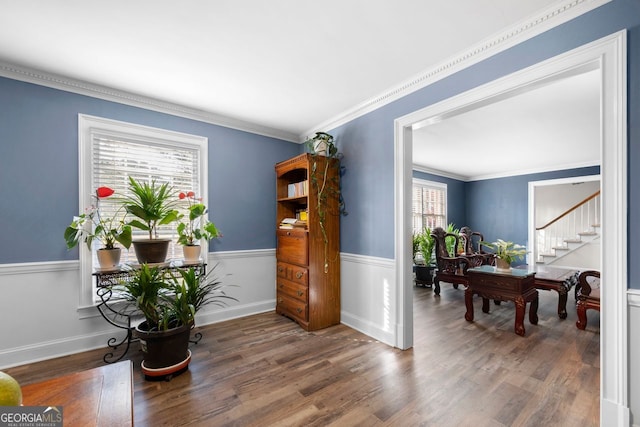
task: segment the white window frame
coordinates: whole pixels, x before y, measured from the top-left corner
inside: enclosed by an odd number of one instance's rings
[[[208,137],[199,136],[119,121],[81,114],[78,114],[79,165],[79,212],[83,212],[85,208],[93,203],[92,196],[96,190],[92,187],[93,165],[93,158],[92,141],[95,134],[112,136],[118,138],[123,138],[153,145],[161,145],[194,149],[199,150],[199,185],[203,203],[207,205],[208,185]],[[80,291],[80,307],[94,306],[98,302],[95,287],[95,281],[93,277],[92,253],[85,244],[79,244],[79,251],[81,282]],[[202,251],[205,255],[209,252],[207,242],[203,242]]]
[[[413,197],[414,192],[416,185],[423,188],[425,187],[442,191],[444,192],[444,198],[445,202],[444,211],[444,223],[443,228],[445,228],[448,223],[448,203],[447,184],[445,183],[430,181],[418,178],[413,178],[412,187],[412,207],[414,202]],[[413,230],[413,211],[412,213],[412,232]]]

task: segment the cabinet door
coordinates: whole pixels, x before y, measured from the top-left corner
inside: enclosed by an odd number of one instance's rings
[[[306,266],[308,263],[308,245],[307,232],[304,230],[278,230],[277,235],[277,257],[278,261],[286,262],[299,265]]]

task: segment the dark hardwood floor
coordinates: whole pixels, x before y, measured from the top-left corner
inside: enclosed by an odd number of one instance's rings
[[[490,314],[481,313],[481,300],[475,299],[476,316],[474,324],[464,320],[464,291],[444,283],[441,296],[435,299],[430,288],[414,288],[415,347],[406,351],[394,349],[342,325],[310,333],[305,332],[294,323],[274,313],[266,313],[207,326],[199,329],[205,336],[200,343],[191,347],[193,357],[189,370],[169,381],[144,381],[140,371],[140,352],[130,351],[134,363],[134,418],[136,426],[383,426],[597,426],[599,422],[599,314],[589,310],[587,330],[577,330],[573,296],[569,298],[567,320],[560,320],[556,315],[557,294],[540,290],[539,324],[531,325],[525,320],[526,336],[521,338],[514,333],[514,307],[512,303],[492,304]],[[102,365],[103,349],[5,370],[23,384]]]

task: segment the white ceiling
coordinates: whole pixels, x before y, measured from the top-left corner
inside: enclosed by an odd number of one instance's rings
[[[600,70],[596,69],[547,84],[488,105],[446,119],[414,131],[414,163],[418,168],[428,172],[443,172],[453,177],[469,180],[501,176],[597,165],[600,161]]]
[[[174,104],[218,117],[220,123],[246,124],[245,128],[298,141],[318,130],[325,130],[360,107],[386,97],[461,55],[480,43],[495,39],[510,29],[532,27],[522,24],[537,16],[555,20],[563,11],[583,2],[567,0],[325,0],[316,2],[301,0],[135,0],[88,1],[84,0],[0,0],[0,62]],[[490,120],[474,112],[423,130],[426,140],[440,139],[444,143],[428,145],[430,150],[459,141],[477,146],[504,140],[522,139],[545,126],[547,134],[535,136],[537,141],[556,141],[566,130],[551,123],[560,113],[540,115],[540,110],[527,110],[524,124],[510,117],[527,104],[523,98],[514,105],[506,105],[504,110],[489,112]],[[529,94],[533,101],[561,107],[560,103],[550,102],[548,97],[558,92],[554,90],[541,95]],[[573,104],[567,96],[560,112],[570,112],[583,103]],[[501,135],[487,135],[477,123],[491,124],[491,130],[502,130]],[[478,163],[485,164],[500,157],[492,150],[482,149],[491,155]],[[415,163],[433,167],[416,149]],[[464,129],[483,139],[473,144]],[[519,133],[515,137],[504,132],[508,124]],[[576,118],[564,117],[564,124]]]

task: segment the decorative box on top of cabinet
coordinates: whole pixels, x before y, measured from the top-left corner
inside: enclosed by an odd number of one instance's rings
[[[310,176],[314,167],[316,171],[327,171],[327,179],[338,181],[338,169],[335,164],[330,164],[328,168],[326,162],[337,162],[337,160],[309,154],[303,154],[276,164],[277,206],[276,234],[277,238],[276,312],[294,320],[304,329],[308,331],[325,328],[340,323],[340,289],[339,234],[339,209],[337,196],[333,195],[325,200],[326,213],[323,224],[327,239],[325,243],[317,209],[318,205],[317,191]],[[298,223],[290,228],[281,225],[285,218],[298,219]]]

